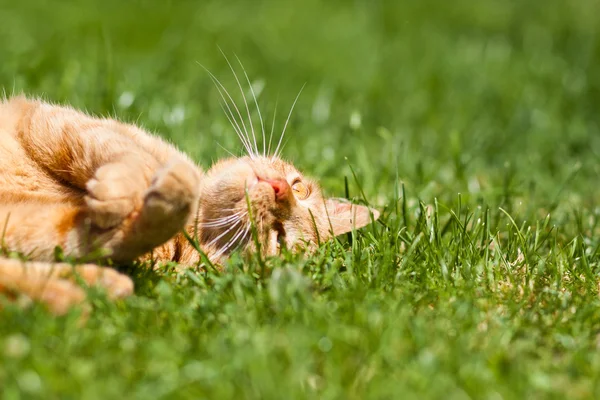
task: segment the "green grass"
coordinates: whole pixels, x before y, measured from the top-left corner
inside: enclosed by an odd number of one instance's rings
[[[288,256],[268,261],[266,275],[256,260],[232,259],[224,274],[127,269],[136,280],[136,296],[111,304],[99,293],[90,293],[95,310],[84,327],[79,326],[77,312],[55,319],[38,305],[24,311],[8,304],[0,313],[0,392],[3,398],[85,399],[222,398],[395,398],[600,398],[600,302],[598,291],[600,268],[600,162],[600,73],[599,2],[595,0],[545,1],[274,1],[24,1],[0,0],[0,85],[7,93],[22,92],[138,123],[171,139],[205,167],[224,155],[241,147],[219,106],[217,93],[201,63],[235,93],[235,82],[218,48],[240,57],[260,93],[261,110],[270,117],[279,101],[276,129],[280,130],[296,93],[306,84],[290,122],[284,155],[308,174],[319,178],[328,194],[344,197],[346,178],[351,198],[365,199],[383,211],[381,222],[324,246],[311,257]]]

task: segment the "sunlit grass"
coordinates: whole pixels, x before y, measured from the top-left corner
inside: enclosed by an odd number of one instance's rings
[[[283,156],[321,181],[327,194],[368,202],[382,211],[380,222],[321,246],[313,256],[286,255],[262,262],[233,257],[222,274],[213,270],[177,272],[172,264],[153,272],[143,266],[123,267],[136,281],[136,296],[111,304],[99,293],[89,293],[94,310],[83,328],[77,312],[57,319],[38,306],[24,310],[2,302],[0,330],[0,392],[6,398],[357,398],[597,398],[600,394],[599,222],[600,82],[596,69],[600,59],[596,1],[590,0],[535,2],[316,2],[155,2],[77,1],[21,4],[0,0],[0,85],[8,94],[22,92],[139,124],[173,141],[203,166],[243,148],[219,105],[218,93],[202,63],[234,94],[237,85],[218,47],[244,61],[268,128],[277,107],[275,131],[278,136],[299,90],[306,84],[289,122]]]

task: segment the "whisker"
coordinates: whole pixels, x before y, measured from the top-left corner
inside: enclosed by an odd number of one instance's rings
[[[221,90],[217,85],[216,81],[213,80],[220,95],[223,101],[219,103],[223,111],[234,130],[241,141],[245,149],[251,157],[252,153],[250,145],[246,140],[245,136],[242,132],[242,128],[239,125],[230,107]],[[227,109],[224,108],[227,107]]]
[[[236,220],[225,221],[221,223],[216,223],[198,224],[204,228],[216,228],[223,227],[233,224],[231,223],[235,223],[239,222],[239,219],[234,219]]]
[[[241,61],[237,55],[235,56],[241,67],[243,71],[250,89],[258,114],[261,126],[262,137],[263,149],[263,156],[266,156],[266,141],[264,125],[263,120],[257,100],[254,90],[247,73]]]
[[[239,125],[230,107],[228,102],[227,102],[218,86],[217,85],[217,89],[227,108],[227,112],[221,101],[220,104],[222,109],[229,121],[232,125],[235,131],[245,148],[248,153],[252,158],[253,152],[251,148],[251,144],[250,143],[244,134],[242,129]],[[241,116],[234,102],[233,104],[241,119]],[[227,94],[230,98],[229,94]]]
[[[286,131],[291,115],[298,100],[306,84],[304,84],[300,90],[293,103],[287,118],[281,135],[276,149],[272,158],[278,157],[279,155],[280,147],[281,143]]]
[[[217,227],[227,225],[232,223],[242,217],[243,216],[235,216],[235,217],[227,219],[205,222],[201,222],[198,224],[204,227]]]
[[[201,222],[198,224],[204,227],[217,227],[226,225],[231,223],[242,218],[247,214],[246,213],[232,216],[225,218],[218,219],[206,222]]]
[[[247,210],[238,208],[221,208],[218,210],[223,211],[235,211],[233,214],[229,214],[219,218],[216,219],[218,219],[226,217],[230,217],[236,214],[240,214],[246,212],[247,212]]]
[[[250,230],[250,224],[247,224],[245,229],[242,235],[240,236],[238,236],[230,243],[234,244],[241,245],[241,242],[243,242],[243,240],[248,234]],[[234,243],[237,242],[239,243]]]
[[[231,118],[227,115],[230,122],[233,126],[232,118],[235,123],[234,130],[235,130],[251,158],[255,158],[256,156],[252,150],[250,144],[249,139],[247,139],[247,131],[243,118],[235,102],[232,97],[222,83],[217,79],[215,75],[210,72],[203,64],[199,64],[209,75],[216,87],[227,108],[231,114]],[[240,127],[229,105],[229,102],[224,98],[223,92],[227,95],[233,107],[237,113],[240,119],[243,129]],[[237,131],[235,128],[237,125]],[[221,105],[222,109],[224,107]],[[243,135],[244,132],[246,135]]]
[[[220,105],[231,124],[239,137],[241,132],[241,128],[237,122],[237,120],[233,114],[228,102],[224,96],[220,86],[227,92],[226,90],[219,80],[203,65],[199,64],[209,75],[214,84],[218,91],[220,96],[227,107],[229,114],[225,109],[222,103]],[[235,108],[235,103],[229,94],[227,93],[228,96],[231,100]],[[238,110],[238,114],[241,118],[241,115]],[[245,144],[244,140],[241,141]],[[235,125],[233,124],[235,120]],[[231,115],[231,118],[228,116]]]
[[[275,122],[277,113],[278,99],[279,96],[277,96],[273,118],[271,130],[269,137],[269,140],[267,154],[270,154],[271,150],[272,137],[273,137]]]
[[[237,156],[232,153],[232,152],[227,149],[222,145],[218,142],[216,142],[219,147],[220,147],[226,152],[232,156],[232,157],[237,158]]]
[[[219,222],[231,220],[242,216],[246,214],[246,212],[239,212],[233,214],[224,216],[222,217],[211,219],[206,219],[202,220],[205,221],[209,223]]]
[[[232,125],[237,135],[241,141],[245,149],[252,158],[252,152],[249,144],[245,140],[245,136],[237,129],[236,129],[235,125],[237,125],[237,122],[234,118],[234,120],[229,116],[222,103],[220,103],[220,105],[227,118]],[[234,122],[235,120],[235,124],[234,126]]]
[[[241,214],[236,214],[238,215],[232,215],[224,217],[213,219],[207,219],[203,221],[206,221],[208,223],[220,222],[227,221],[237,218],[241,216]]]
[[[213,245],[220,239],[228,233],[232,231],[241,221],[242,220],[239,220],[237,221],[227,229],[208,243],[207,242],[206,247],[209,247]]]
[[[219,257],[229,250],[234,244],[238,245],[242,243],[236,243],[239,239],[243,239],[248,233],[250,228],[250,224],[247,224],[245,230],[241,226],[238,230],[232,239],[216,253],[215,253],[214,257]]]
[[[225,253],[232,242],[230,239],[226,244],[219,249],[213,256],[214,259],[218,258]],[[236,231],[233,237],[235,238],[242,230],[244,226],[240,226]]]
[[[238,242],[238,240],[242,238],[246,235],[250,228],[250,224],[246,224],[245,229],[240,228],[240,229],[236,234],[228,243],[224,248],[226,251],[230,249],[234,245],[240,244]]]
[[[251,116],[249,108],[244,91],[239,80],[237,75],[228,58],[225,54],[222,49],[218,48],[224,57],[232,72],[237,83],[244,102],[248,117],[253,139],[254,145],[255,153],[258,154],[257,144],[254,130]],[[249,133],[246,131],[247,135]]]

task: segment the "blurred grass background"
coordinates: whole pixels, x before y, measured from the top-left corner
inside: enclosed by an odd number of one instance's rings
[[[0,1],[0,85],[6,94],[23,93],[139,124],[168,138],[206,167],[229,151],[237,153],[241,147],[220,107],[218,94],[202,64],[218,77],[233,95],[237,86],[219,47],[233,60],[238,55],[250,76],[268,127],[277,104],[276,131],[280,131],[296,94],[307,84],[291,117],[284,155],[305,172],[320,179],[328,195],[344,196],[344,178],[350,179],[350,195],[360,196],[349,166],[353,168],[369,202],[385,211],[382,225],[365,232],[358,243],[374,250],[362,257],[356,243],[306,260],[289,259],[274,279],[257,281],[250,272],[207,278],[168,274],[138,278],[138,297],[117,306],[96,298],[96,311],[87,327],[79,330],[75,317],[55,320],[36,307],[27,313],[7,307],[0,315],[0,391],[6,398],[231,397],[254,398],[423,398],[597,397],[600,359],[597,355],[598,316],[597,217],[600,144],[599,2],[595,0],[549,1],[293,1]],[[489,230],[480,231],[465,222],[463,228],[441,228],[439,241],[418,239],[424,209],[439,205],[441,219],[489,216]],[[502,237],[505,251],[494,261],[479,253],[467,260],[466,227],[474,237]],[[512,270],[522,251],[527,256],[525,289],[518,288]],[[511,284],[507,292],[494,292],[492,283],[506,278]],[[494,272],[464,272],[468,264],[491,266]],[[454,260],[455,276],[443,271],[444,259]],[[539,245],[542,231],[553,245]],[[403,245],[386,247],[395,238]],[[533,251],[524,250],[530,238]]]
[[[272,112],[279,97],[279,129],[300,86],[308,84],[293,117],[294,133],[285,154],[316,176],[338,177],[343,157],[372,166],[376,176],[364,182],[372,195],[397,172],[418,191],[432,182],[449,185],[447,193],[463,192],[471,177],[486,188],[495,187],[510,168],[519,179],[548,196],[572,173],[571,169],[579,162],[587,182],[598,175],[598,125],[596,106],[600,88],[600,78],[593,71],[598,57],[596,1],[548,2],[473,2],[324,2],[311,0],[297,4],[289,2],[134,2],[82,1],[3,3],[0,33],[1,80],[6,91],[39,95],[102,115],[110,114],[140,123],[171,138],[205,164],[225,154],[215,143],[215,139],[228,149],[239,148],[218,105],[218,98],[210,79],[198,63],[206,66],[235,94],[236,85],[217,46],[230,56],[237,53],[255,83],[264,88],[260,97],[263,113]],[[353,115],[361,121],[358,127],[349,123]]]

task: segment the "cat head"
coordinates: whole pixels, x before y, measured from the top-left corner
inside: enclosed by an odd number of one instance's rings
[[[209,170],[203,180],[198,215],[198,238],[201,246],[214,262],[236,249],[256,251],[252,225],[254,225],[261,252],[265,255],[276,255],[283,246],[291,250],[311,249],[322,241],[364,226],[377,219],[379,215],[377,211],[361,205],[354,205],[338,199],[325,199],[318,184],[298,171],[294,166],[276,157],[249,157],[231,158],[219,161]]]
[[[245,107],[238,108],[233,98],[222,83],[205,67],[221,97],[223,110],[249,156],[228,158],[213,165],[203,178],[199,205],[196,231],[200,244],[211,260],[216,261],[239,248],[245,251],[259,251],[265,255],[275,255],[284,246],[291,250],[312,249],[320,242],[369,224],[378,218],[379,214],[376,210],[335,199],[325,199],[318,184],[305,176],[292,165],[282,160],[279,156],[283,138],[291,115],[302,90],[296,96],[284,125],[275,150],[271,154],[271,144],[274,122],[267,142],[262,116],[252,84],[240,60],[236,57],[242,70],[253,100],[260,122],[259,135],[255,135],[255,131],[246,97],[238,76],[226,55],[221,51],[235,78]],[[263,153],[258,150],[257,136],[262,136]],[[248,117],[246,123],[243,115],[244,108]],[[260,248],[256,250],[256,241]]]

